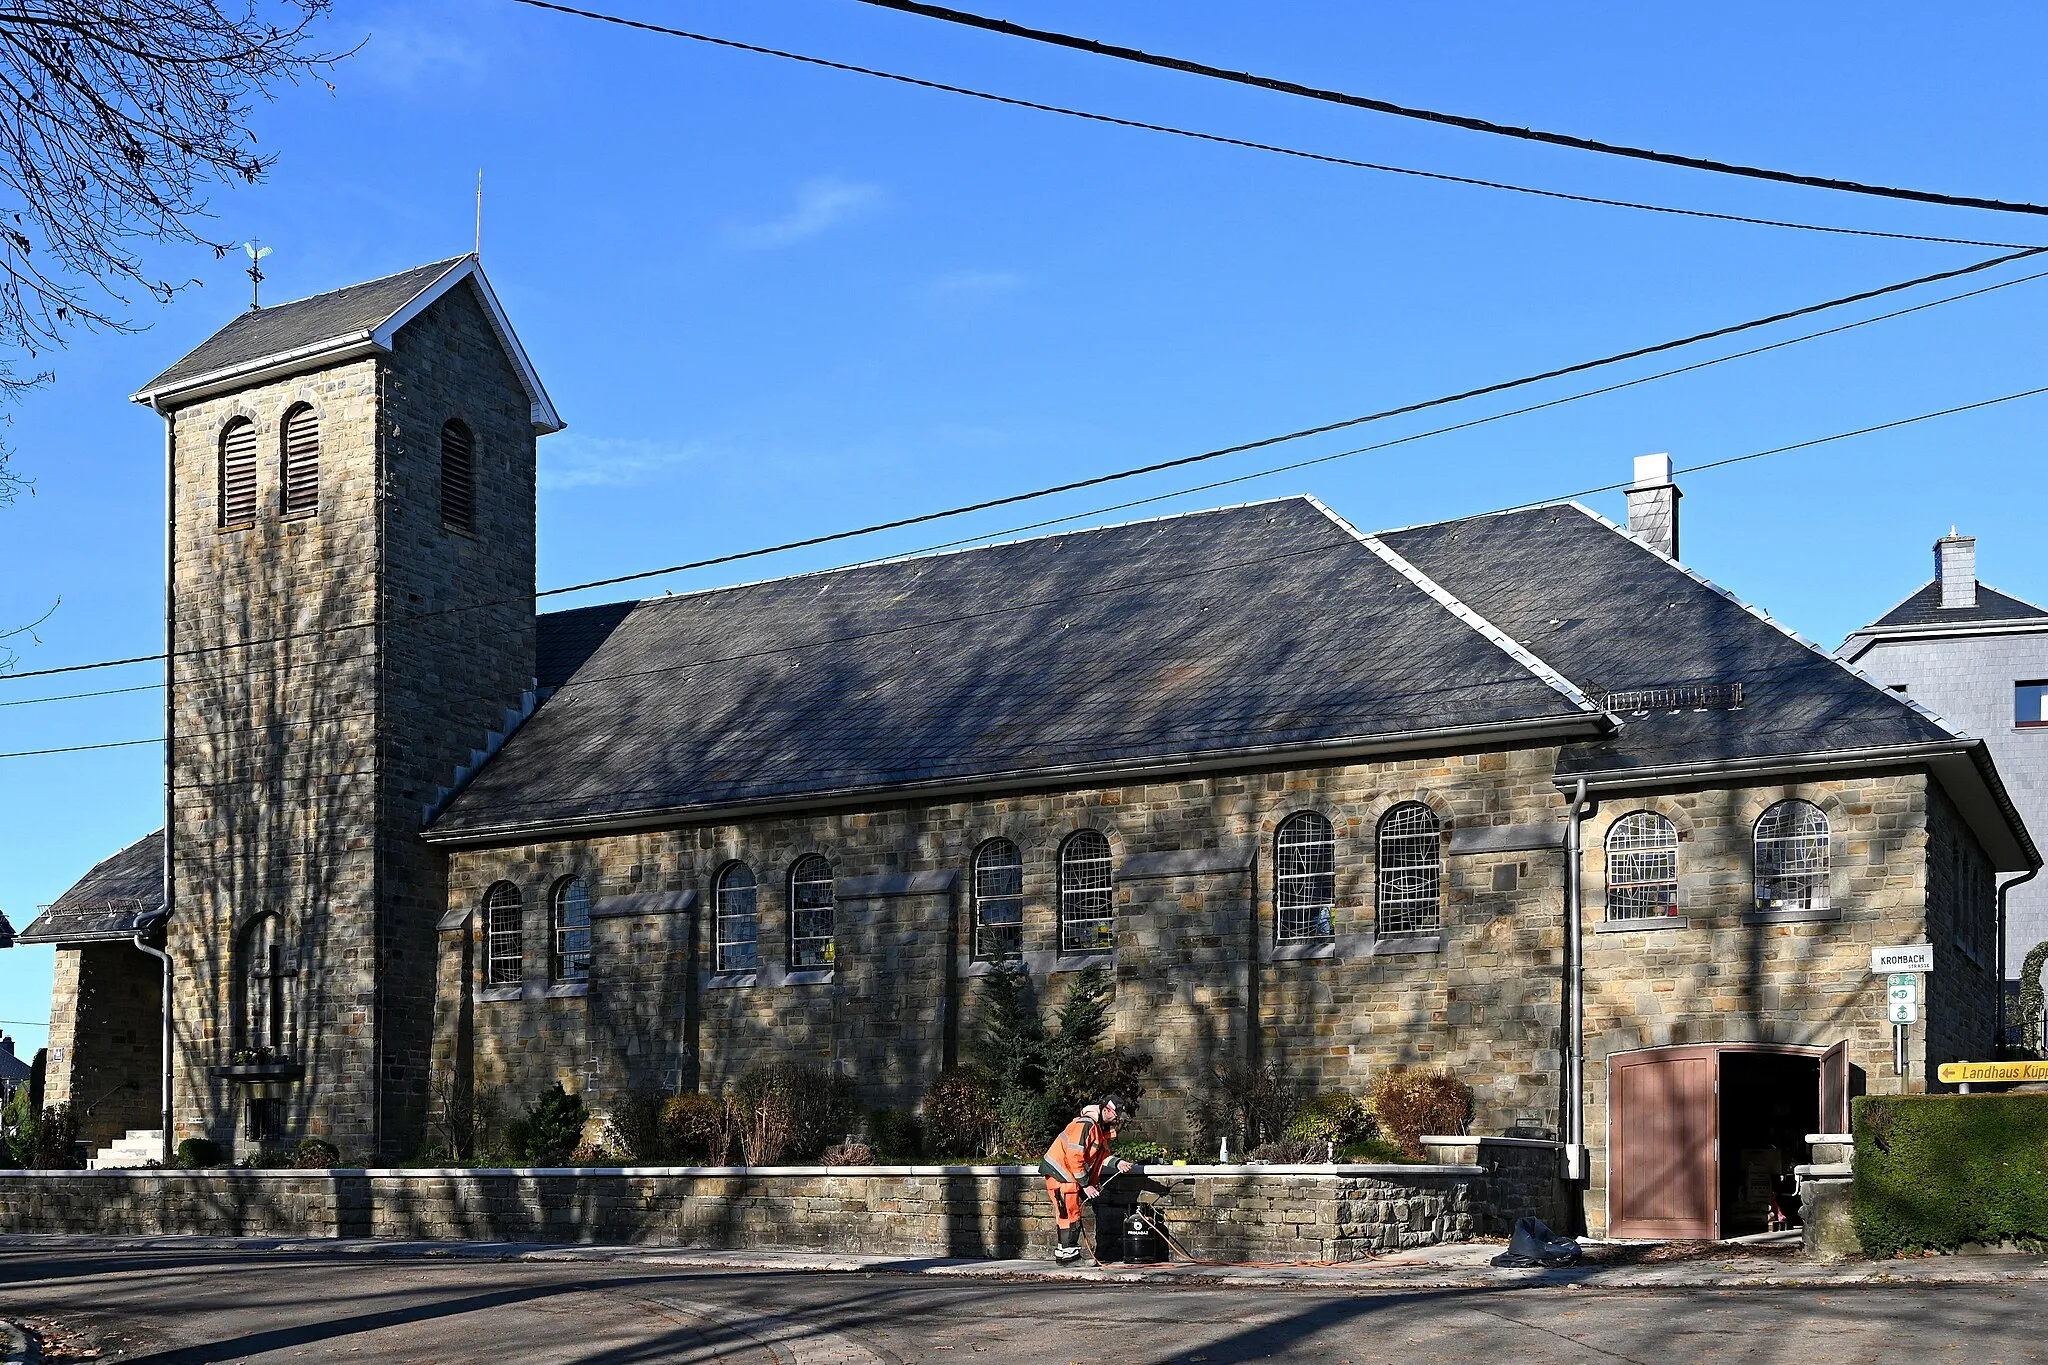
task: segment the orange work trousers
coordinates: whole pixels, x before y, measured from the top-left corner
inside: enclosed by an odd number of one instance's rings
[[[1046,1179],[1046,1187],[1054,1209],[1057,1226],[1061,1229],[1080,1226],[1082,1214],[1082,1199],[1080,1185],[1070,1182],[1063,1182],[1049,1176]]]

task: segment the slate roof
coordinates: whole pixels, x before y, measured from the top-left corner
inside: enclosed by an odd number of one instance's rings
[[[443,275],[469,258],[459,257],[416,267],[390,276],[298,300],[244,312],[144,387],[146,392],[174,388],[190,380],[375,329]]]
[[[98,864],[51,905],[19,935],[20,943],[74,943],[126,938],[163,914],[163,831],[148,835]]]
[[[540,619],[541,683],[556,689],[433,823],[429,838],[456,838],[957,782],[992,781],[1216,759],[1260,750],[1400,742],[1434,732],[1512,726],[1590,733],[1604,721],[1401,574],[1311,499],[1291,499],[699,593],[553,614]]]
[[[12,946],[15,941],[14,931],[4,912],[0,910],[0,949]]]
[[[10,1047],[0,1047],[0,1090],[9,1090],[32,1077],[33,1073],[32,1063],[23,1059]],[[14,1039],[6,1039],[10,1045]]]
[[[1741,708],[1623,716],[1623,726],[1610,736],[1566,746],[1557,767],[1561,776],[1658,768],[1689,763],[1761,760],[1776,756],[1956,741],[1957,737],[1923,712],[1856,675],[1832,658],[1573,503],[1387,532],[1380,539],[1585,690],[1594,694],[1683,683],[1742,683]]]
[[[2013,621],[2033,619],[2048,620],[2048,611],[1978,583],[1975,606],[1944,609],[1940,604],[1940,583],[1931,580],[1864,629],[1868,632],[1891,627],[1907,627]]]

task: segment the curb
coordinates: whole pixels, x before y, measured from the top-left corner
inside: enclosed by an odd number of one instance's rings
[[[0,1321],[0,1333],[4,1333],[4,1356],[0,1356],[0,1365],[40,1365],[41,1355],[38,1342],[31,1333],[11,1322]]]

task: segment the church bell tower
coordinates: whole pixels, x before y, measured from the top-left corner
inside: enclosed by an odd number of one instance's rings
[[[172,1049],[172,1138],[205,1137],[240,1155],[321,1137],[353,1161],[403,1158],[418,1147],[426,1124],[436,921],[446,909],[445,860],[417,837],[428,805],[471,757],[533,704],[536,438],[562,425],[473,255],[241,315],[135,396],[166,418],[169,493],[166,801]]]

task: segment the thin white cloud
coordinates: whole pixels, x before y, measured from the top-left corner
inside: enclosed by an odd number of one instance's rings
[[[704,452],[696,445],[674,446],[651,441],[589,436],[572,430],[553,436],[541,443],[539,482],[543,489],[560,490],[586,487],[625,486],[650,482],[669,472],[695,462]]]
[[[884,197],[880,187],[835,176],[816,177],[799,186],[794,207],[782,216],[762,223],[731,227],[730,238],[738,245],[760,249],[770,249],[791,245],[817,236],[876,207]]]
[[[451,80],[467,85],[483,78],[487,64],[483,52],[453,28],[434,28],[396,17],[374,21],[360,51],[339,69],[342,78],[358,68],[378,83],[406,90],[415,89],[429,77],[444,83]]]

